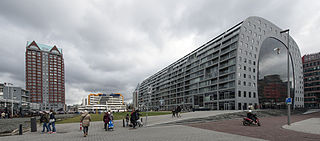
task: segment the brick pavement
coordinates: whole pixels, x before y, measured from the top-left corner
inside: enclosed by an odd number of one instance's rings
[[[300,132],[289,130],[282,128],[283,125],[287,124],[287,116],[282,116],[278,117],[269,117],[261,118],[260,120],[262,124],[262,126],[261,127],[255,126],[243,126],[242,123],[242,119],[224,120],[225,121],[211,122],[201,123],[189,124],[188,126],[204,129],[222,132],[234,134],[251,137],[269,140],[273,140],[275,141],[279,140],[284,141],[300,141],[304,140],[309,141],[319,141],[320,139],[320,135]],[[291,116],[291,120],[292,122],[296,122],[307,119],[312,118],[318,118],[320,117],[320,113],[312,113],[314,114],[302,115],[295,115]]]
[[[79,129],[79,123],[61,124],[56,125],[57,130],[57,134],[41,134],[40,131],[41,129],[38,128],[38,132],[34,133],[27,133],[21,136],[14,136],[0,137],[0,140],[17,141],[24,141],[28,140],[37,141],[65,141],[63,140],[70,141],[102,140],[131,141],[141,141],[145,140],[150,141],[164,141],[162,140],[171,141],[191,141],[224,140],[237,140],[241,141],[262,140],[260,139],[256,139],[251,137],[247,137],[238,135],[232,135],[232,134],[213,131],[186,126],[181,125],[145,127],[136,129],[122,127],[122,121],[115,121],[115,130],[113,131],[107,132],[103,130],[103,122],[92,122],[89,131],[89,135],[85,138],[82,133]],[[167,117],[167,119],[163,119],[160,121],[173,120],[177,120],[170,117]],[[155,118],[155,123],[159,123],[160,119]],[[152,117],[150,117],[150,121],[152,125]]]

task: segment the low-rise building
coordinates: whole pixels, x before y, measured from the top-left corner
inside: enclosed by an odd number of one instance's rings
[[[25,111],[34,110],[39,110],[39,104],[30,102],[30,92],[20,87],[11,85],[10,86],[5,84],[0,84],[0,111],[4,111],[9,112],[13,111],[14,114],[19,113],[22,111],[27,112]],[[12,106],[13,103],[13,108]]]
[[[302,59],[303,64],[304,80],[304,99],[305,107],[310,108],[319,108],[320,106],[320,51],[319,53],[309,54],[303,56]]]
[[[79,110],[80,112],[86,110],[90,112],[105,112],[110,110],[111,111],[119,112],[126,111],[126,106],[124,102],[124,98],[121,93],[117,93],[107,94],[100,93],[96,94],[90,94],[89,93],[88,98],[83,98],[81,106],[80,105]]]

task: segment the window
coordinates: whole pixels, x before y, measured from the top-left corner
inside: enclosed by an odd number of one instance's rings
[[[251,98],[251,92],[247,93],[249,94],[249,98]]]
[[[238,91],[238,97],[241,97],[241,91]]]
[[[246,86],[246,82],[244,81],[243,80],[243,85]]]
[[[243,69],[246,70],[246,66],[244,66]]]
[[[243,97],[246,97],[246,91],[243,92]]]
[[[257,93],[253,92],[253,97],[256,98],[256,94]]]
[[[243,74],[243,77],[246,78],[246,74]]]
[[[241,85],[241,81],[239,79],[238,81],[238,85]]]

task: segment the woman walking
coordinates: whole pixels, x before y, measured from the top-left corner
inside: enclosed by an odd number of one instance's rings
[[[85,138],[88,134],[88,129],[90,124],[91,118],[90,114],[86,111],[81,115],[81,120],[83,128],[84,136]]]
[[[56,119],[55,117],[55,113],[51,108],[49,115],[49,123],[48,127],[50,131],[49,133],[56,133],[55,123]],[[51,127],[52,125],[52,129],[51,131]]]

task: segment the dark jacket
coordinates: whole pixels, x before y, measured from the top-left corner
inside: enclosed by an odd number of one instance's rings
[[[110,119],[110,115],[107,113],[106,113],[103,118],[103,120],[105,123],[109,123]]]
[[[50,119],[54,119],[56,122],[55,113],[52,112],[50,115]]]
[[[49,121],[48,114],[42,114],[40,118],[40,122],[43,123],[48,123]]]
[[[132,112],[130,116],[130,120],[131,122],[135,122],[137,117],[136,116],[136,111],[135,111],[133,112]]]
[[[128,123],[129,119],[129,115],[126,116],[126,120]]]
[[[179,105],[176,110],[176,112],[181,112],[181,107]]]

